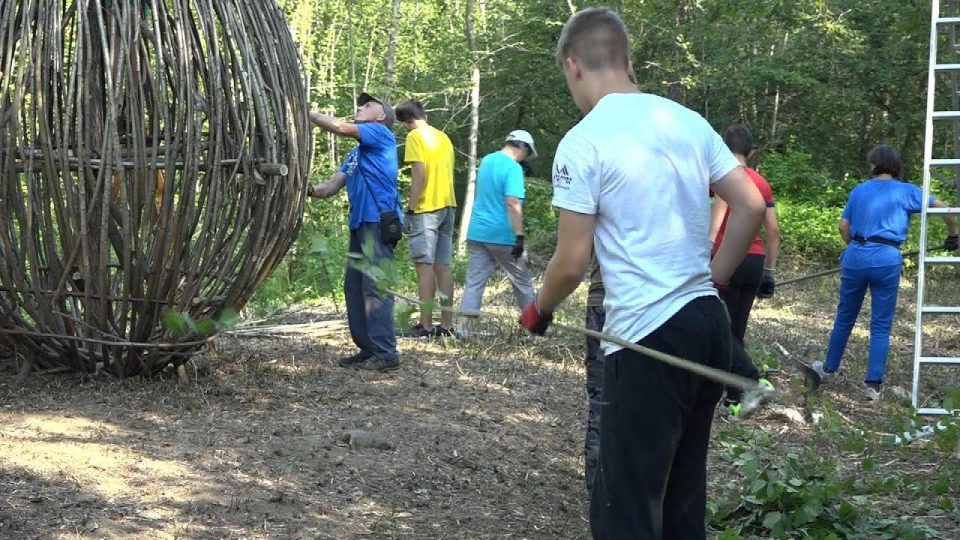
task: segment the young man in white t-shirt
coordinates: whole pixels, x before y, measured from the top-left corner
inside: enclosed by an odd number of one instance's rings
[[[558,58],[575,103],[587,115],[560,142],[553,167],[554,204],[559,210],[557,247],[535,300],[524,309],[520,323],[533,333],[544,333],[555,309],[582,281],[595,247],[605,286],[606,333],[718,369],[730,369],[731,337],[728,317],[714,287],[722,287],[743,258],[760,225],[766,208],[761,195],[719,136],[700,115],[666,99],[640,93],[630,79],[629,39],[620,17],[607,9],[589,9],[572,16],[558,41]],[[722,385],[610,343],[604,343],[605,360],[600,433],[600,462],[591,497],[591,528],[596,539],[705,539],[706,457],[713,412],[722,392]],[[731,212],[724,241],[711,263],[709,237],[711,189],[730,204]]]

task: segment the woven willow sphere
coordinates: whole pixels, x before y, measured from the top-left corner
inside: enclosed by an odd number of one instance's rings
[[[171,332],[160,322],[167,309],[199,321],[242,307],[279,262],[295,238],[302,218],[312,145],[304,79],[298,52],[276,0],[0,0],[0,247],[0,336],[13,343],[39,368],[101,369],[120,376],[151,374],[183,362],[205,342],[204,331]]]

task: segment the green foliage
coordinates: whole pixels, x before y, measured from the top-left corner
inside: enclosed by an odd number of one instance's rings
[[[842,208],[823,207],[810,203],[794,203],[779,197],[777,204],[782,242],[780,252],[813,261],[828,261],[835,262],[845,246],[837,228]]]
[[[166,308],[161,317],[161,321],[164,327],[172,334],[177,337],[183,337],[189,335],[200,337],[208,337],[233,327],[239,320],[239,312],[229,307],[215,317],[204,317],[195,321],[190,315]]]
[[[742,428],[732,433],[724,433],[718,441],[722,448],[721,459],[739,470],[741,476],[718,487],[718,491],[708,504],[710,526],[722,531],[717,538],[729,539],[754,538],[835,538],[862,539],[925,538],[938,533],[907,515],[887,516],[871,508],[868,494],[910,491],[920,494],[929,489],[939,489],[945,494],[950,488],[950,477],[946,476],[946,486],[942,476],[937,477],[931,486],[913,481],[909,475],[879,473],[875,462],[869,458],[862,460],[862,473],[846,472],[831,454],[815,448],[806,448],[780,456],[770,451],[770,438],[765,433]],[[922,509],[903,508],[903,512]]]

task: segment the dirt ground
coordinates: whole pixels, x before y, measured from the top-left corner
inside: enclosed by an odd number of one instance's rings
[[[588,528],[581,458],[585,410],[581,337],[556,335],[548,340],[523,335],[506,322],[481,327],[471,339],[443,343],[402,340],[403,368],[391,374],[369,374],[337,368],[336,359],[352,352],[343,319],[330,304],[292,311],[266,328],[223,338],[193,361],[187,384],[174,377],[152,381],[57,375],[31,377],[24,385],[15,382],[16,362],[8,356],[0,369],[0,538],[288,539],[413,538],[586,538]],[[823,351],[831,323],[837,281],[831,278],[783,290],[757,307],[750,338],[755,353],[775,357],[774,341],[808,361]],[[901,295],[884,405],[870,409],[858,400],[868,334],[861,324],[851,341],[844,373],[822,394],[852,426],[881,426],[892,411],[902,407],[891,388],[910,389],[914,291],[906,285]],[[786,363],[771,378],[787,394],[783,402],[744,422],[794,445],[812,444],[813,437],[795,382],[797,372]],[[936,349],[958,355],[957,316],[929,328]],[[897,451],[898,466],[933,469],[941,453]],[[510,296],[502,282],[487,295],[487,305],[510,305]],[[711,488],[737,475],[712,461]],[[572,303],[567,321],[579,324],[582,309]],[[937,530],[960,531],[960,523],[940,520]],[[725,420],[716,422],[717,431],[731,424]]]

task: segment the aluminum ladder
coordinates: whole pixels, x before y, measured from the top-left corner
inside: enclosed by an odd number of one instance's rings
[[[947,14],[941,14],[941,1],[932,0],[924,154],[923,183],[923,201],[927,200],[931,193],[932,168],[954,167],[958,192],[960,198],[960,72],[958,35],[960,31],[960,0],[950,0],[946,1]],[[944,366],[954,365],[960,367],[960,357],[926,356],[923,350],[923,323],[926,316],[960,315],[960,306],[931,305],[926,303],[927,283],[927,267],[934,265],[960,265],[960,258],[954,254],[947,256],[931,256],[927,254],[928,223],[931,216],[960,215],[960,199],[951,208],[928,208],[925,204],[921,213],[916,313],[912,391],[912,404],[918,415],[958,414],[957,410],[949,411],[941,407],[921,407],[919,398],[921,369],[925,366],[937,365]],[[939,121],[951,121],[953,129],[953,142],[954,156],[947,158],[933,158],[935,124]],[[937,110],[935,101],[938,95],[936,91],[937,74],[948,74],[950,78],[950,110]],[[948,63],[941,62],[938,53],[938,43],[942,30],[947,32],[950,46]]]

